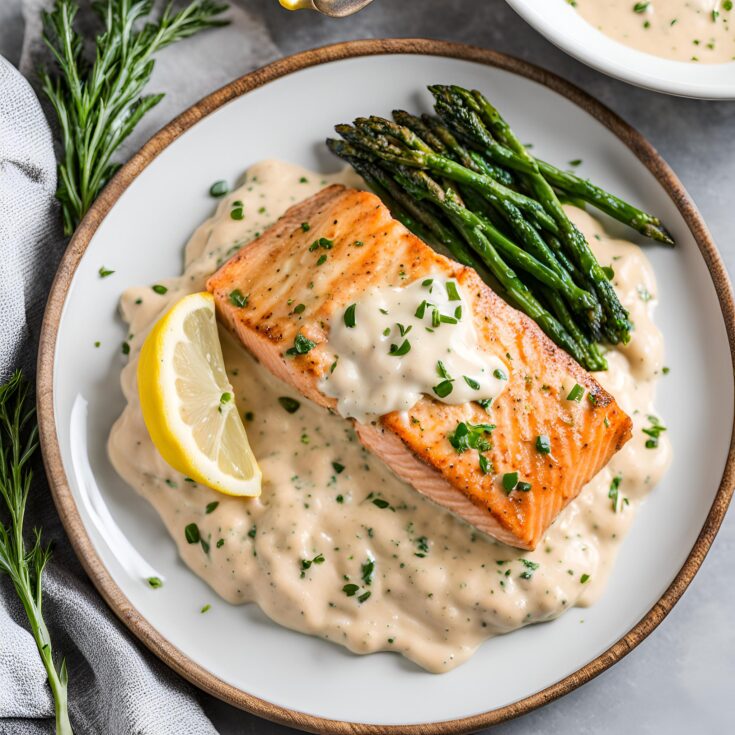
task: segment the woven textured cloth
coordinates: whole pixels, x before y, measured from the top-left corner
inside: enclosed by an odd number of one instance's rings
[[[4,379],[19,366],[33,376],[39,328],[50,283],[67,242],[62,236],[58,209],[54,197],[57,176],[50,119],[32,88],[38,83],[33,71],[48,58],[41,39],[40,10],[51,5],[51,0],[1,0],[0,5],[0,52],[15,53],[20,71],[0,55],[0,378]],[[27,520],[28,527],[41,526],[46,540],[54,542],[54,557],[44,577],[44,612],[56,650],[65,654],[69,673],[70,715],[77,735],[205,735],[216,732],[200,706],[197,692],[151,655],[127,632],[95,591],[75,557],[58,518],[39,462],[36,468]],[[229,13],[231,25],[178,43],[161,54],[149,89],[168,93],[164,101],[145,118],[118,157],[123,160],[168,120],[204,94],[278,56],[261,19],[237,5]],[[53,732],[53,704],[43,668],[20,605],[6,576],[0,576],[0,735],[32,735]],[[93,28],[90,3],[81,2],[80,28]]]

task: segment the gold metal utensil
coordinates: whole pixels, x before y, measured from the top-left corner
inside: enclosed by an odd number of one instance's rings
[[[372,0],[279,0],[281,5],[288,10],[311,9],[331,17],[344,17],[357,12],[372,2]]]

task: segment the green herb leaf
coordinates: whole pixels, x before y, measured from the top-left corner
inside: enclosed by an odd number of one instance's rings
[[[660,420],[655,416],[649,414],[648,419],[651,427],[641,429],[643,433],[650,437],[645,443],[646,448],[653,449],[658,447],[660,435],[668,429],[661,424]]]
[[[375,568],[375,560],[369,557],[361,566],[361,576],[362,580],[365,585],[371,585],[374,572]]]
[[[108,269],[103,266],[102,265],[99,269],[98,273],[100,278],[105,278],[113,274],[116,271]]]
[[[168,288],[164,286],[159,284],[152,285],[152,289],[156,294],[160,295],[164,295],[168,292]]]
[[[438,397],[443,398],[447,397],[452,392],[453,388],[453,380],[444,380],[437,385],[432,388],[434,392]]]
[[[474,390],[480,390],[480,383],[471,378],[467,376],[462,376],[464,380],[469,387]]]
[[[356,303],[353,303],[345,310],[343,319],[344,323],[347,328],[354,328],[356,324]]]
[[[457,453],[460,454],[470,449],[476,449],[481,452],[488,451],[491,447],[487,437],[496,427],[492,424],[472,424],[468,422],[459,422],[453,433],[449,434],[447,438]]]
[[[304,312],[306,307],[305,308],[305,304],[301,303],[296,305],[293,309],[293,313],[298,314],[300,314]]]
[[[491,474],[493,470],[493,466],[491,462],[487,458],[484,454],[479,454],[479,466],[481,471],[484,475]]]
[[[158,577],[150,577],[146,580],[150,588],[155,589],[161,588],[163,585],[163,581]]]
[[[229,295],[229,299],[232,304],[237,307],[242,308],[247,307],[249,300],[249,295],[243,295],[240,289],[234,289]]]
[[[208,503],[205,510],[206,514],[211,514],[219,505],[219,501],[213,501],[209,503]]]
[[[295,338],[293,347],[289,348],[286,352],[287,355],[303,355],[308,353],[312,349],[316,347],[316,343],[306,337],[302,334],[298,333]]]
[[[346,596],[351,597],[355,595],[359,589],[359,585],[352,583],[348,583],[343,586],[342,590]]]
[[[340,474],[344,471],[345,467],[345,466],[335,461],[336,462],[332,462],[332,466],[336,474]]]
[[[287,396],[283,396],[278,398],[279,403],[288,413],[292,414],[299,410],[301,403],[297,400]]]
[[[210,196],[217,198],[221,197],[229,193],[229,187],[228,183],[224,180],[219,180],[212,184],[209,190]]]
[[[200,532],[198,527],[196,523],[191,523],[186,526],[184,530],[186,541],[190,544],[194,544],[198,543],[201,539]]]
[[[513,491],[518,483],[519,476],[518,472],[511,472],[503,474],[502,479],[502,485],[507,495],[508,494]]]
[[[506,380],[509,378],[508,377],[504,370],[500,369],[501,368],[496,368],[493,372],[494,377],[499,380]]]
[[[392,356],[403,356],[409,352],[411,348],[410,342],[406,338],[399,346],[395,344],[390,344],[390,349],[388,354]]]
[[[579,384],[575,384],[567,396],[566,400],[571,401],[580,402],[586,390]]]
[[[309,223],[307,222],[302,222],[300,227],[303,232],[308,232],[311,228]]]
[[[550,440],[548,436],[544,435],[537,436],[535,445],[538,452],[542,454],[549,454],[551,450]]]
[[[449,302],[450,301],[460,301],[461,297],[458,292],[455,282],[451,281],[446,281],[446,289]]]

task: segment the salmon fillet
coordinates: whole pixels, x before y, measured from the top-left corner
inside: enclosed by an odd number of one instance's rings
[[[511,368],[508,383],[488,412],[475,402],[450,406],[425,395],[407,413],[391,412],[368,424],[354,424],[363,444],[417,490],[501,542],[524,549],[534,549],[553,520],[631,436],[632,421],[593,377],[548,339],[533,321],[507,304],[484,283],[473,269],[464,267],[436,252],[397,222],[376,195],[335,185],[290,208],[270,229],[231,258],[208,280],[207,287],[214,295],[219,318],[270,371],[319,405],[334,408],[337,402],[319,391],[319,380],[327,374],[334,358],[328,344],[330,319],[341,317],[346,307],[371,288],[404,285],[432,274],[456,279],[469,303],[481,348],[502,358]],[[496,424],[487,458],[492,461],[493,474],[482,474],[475,449],[458,454],[447,438],[461,422],[488,423]],[[506,493],[500,480],[505,472],[515,472],[532,486],[530,491]],[[287,355],[299,333],[317,344],[304,355]],[[322,236],[334,242],[326,260],[317,266],[317,258],[327,251],[308,249]],[[540,434],[550,437],[551,454],[538,453],[535,440]],[[581,402],[566,399],[575,382],[588,392]],[[249,297],[246,306],[237,306],[229,296],[236,289]],[[304,304],[295,314],[292,306]]]

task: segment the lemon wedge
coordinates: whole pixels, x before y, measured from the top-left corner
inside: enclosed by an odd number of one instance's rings
[[[261,491],[261,473],[249,444],[246,432],[235,403],[234,392],[226,374],[221,346],[219,341],[213,297],[208,293],[195,293],[182,298],[156,323],[142,346],[137,371],[139,393],[144,421],[155,446],[166,462],[178,471],[196,481],[222,493],[235,496],[258,496]]]

